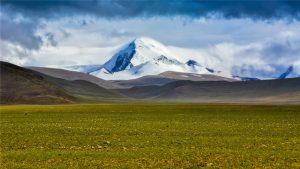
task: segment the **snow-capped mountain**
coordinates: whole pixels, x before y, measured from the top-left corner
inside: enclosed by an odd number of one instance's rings
[[[293,66],[290,66],[287,70],[287,66],[267,64],[265,66],[249,65],[235,65],[226,68],[226,61],[218,59],[219,58],[212,55],[206,56],[202,56],[201,53],[197,53],[197,57],[184,56],[190,51],[188,49],[178,50],[180,48],[168,47],[150,38],[141,37],[136,39],[116,51],[108,61],[103,64],[93,65],[79,65],[63,67],[66,69],[90,74],[106,80],[122,80],[135,79],[143,76],[152,75],[157,75],[161,73],[169,71],[186,73],[207,74],[215,75],[233,79],[246,81],[251,80],[284,78],[291,77],[298,77],[293,70]],[[214,64],[209,64],[210,62]]]
[[[168,71],[183,72],[188,73],[211,74],[222,75],[221,71],[214,71],[213,69],[202,66],[201,64],[194,60],[182,61],[183,59],[179,57],[162,44],[152,39],[143,37],[142,38],[138,38],[133,41],[125,46],[111,57],[99,70],[94,71],[89,73],[91,74],[104,79],[109,80],[121,80],[132,79],[148,75],[154,75],[162,73]]]
[[[274,79],[282,79],[295,77],[299,77],[294,70],[294,66],[292,65],[287,66],[285,65],[278,65],[270,64],[266,64],[262,66],[248,65],[236,66],[232,67],[231,71],[234,76],[232,77],[237,78],[238,78],[245,81],[254,80]],[[266,67],[269,69],[262,69],[262,67]]]

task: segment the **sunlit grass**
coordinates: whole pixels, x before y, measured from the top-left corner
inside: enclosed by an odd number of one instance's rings
[[[300,106],[222,105],[174,104],[161,104],[124,103],[120,104],[76,105],[42,106],[0,106],[1,116],[1,168],[81,168],[85,167],[92,168],[198,168],[202,167],[231,168],[300,168]]]

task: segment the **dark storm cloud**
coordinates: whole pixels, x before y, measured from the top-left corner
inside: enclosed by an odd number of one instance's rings
[[[57,19],[63,17],[71,17],[79,15],[86,15],[103,18],[112,19],[124,19],[138,17],[151,17],[164,16],[168,17],[177,16],[185,16],[192,19],[202,17],[218,16],[226,19],[235,18],[246,18],[266,20],[283,18],[286,19],[295,19],[300,20],[300,1],[295,0],[291,1],[285,0],[280,1],[274,0],[266,0],[262,1],[252,0],[211,0],[213,1],[205,0],[0,0],[0,14],[1,19],[0,32],[0,36],[1,40],[5,40],[20,45],[25,48],[31,50],[38,50],[44,43],[41,37],[35,34],[42,20]],[[54,35],[50,32],[46,37],[49,45],[57,45]],[[112,32],[111,36],[127,36],[131,33],[125,32]],[[26,20],[15,21],[20,15]],[[80,24],[84,25],[88,24],[85,20]]]
[[[39,49],[43,42],[41,37],[35,34],[35,32],[38,27],[38,25],[34,22],[32,20],[28,20],[24,21],[24,20],[19,21],[15,21],[8,17],[9,16],[1,15],[0,20],[0,26],[1,24],[0,33],[0,37],[2,40],[9,41],[13,43],[15,43],[21,46],[31,50],[35,50]]]
[[[80,14],[84,14],[93,15],[98,17],[113,18],[147,17],[158,16],[179,16],[177,15],[192,17],[206,17],[215,14],[227,18],[244,18],[261,19],[284,18],[290,18],[299,19],[300,7],[300,1],[294,0],[250,0],[252,1],[244,0],[215,0],[211,1],[207,0],[133,0],[87,0],[83,1],[71,0],[46,0],[42,1],[34,0],[2,0],[1,5],[10,10],[20,12],[26,16],[33,17],[52,18],[54,17],[69,16]]]

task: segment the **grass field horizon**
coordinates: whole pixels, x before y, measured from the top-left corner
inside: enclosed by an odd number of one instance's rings
[[[1,168],[131,168],[255,168],[300,168],[300,105],[236,105],[228,104],[152,103],[148,103],[115,103],[93,104],[48,105],[12,105],[0,106],[1,138]]]

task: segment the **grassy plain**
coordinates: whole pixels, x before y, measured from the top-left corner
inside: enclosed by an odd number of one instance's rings
[[[112,104],[70,105],[52,105],[44,106],[30,105],[0,106],[1,138],[1,168],[200,168],[204,167],[211,168],[300,168],[300,106],[248,105],[217,105],[185,104],[131,103]]]

